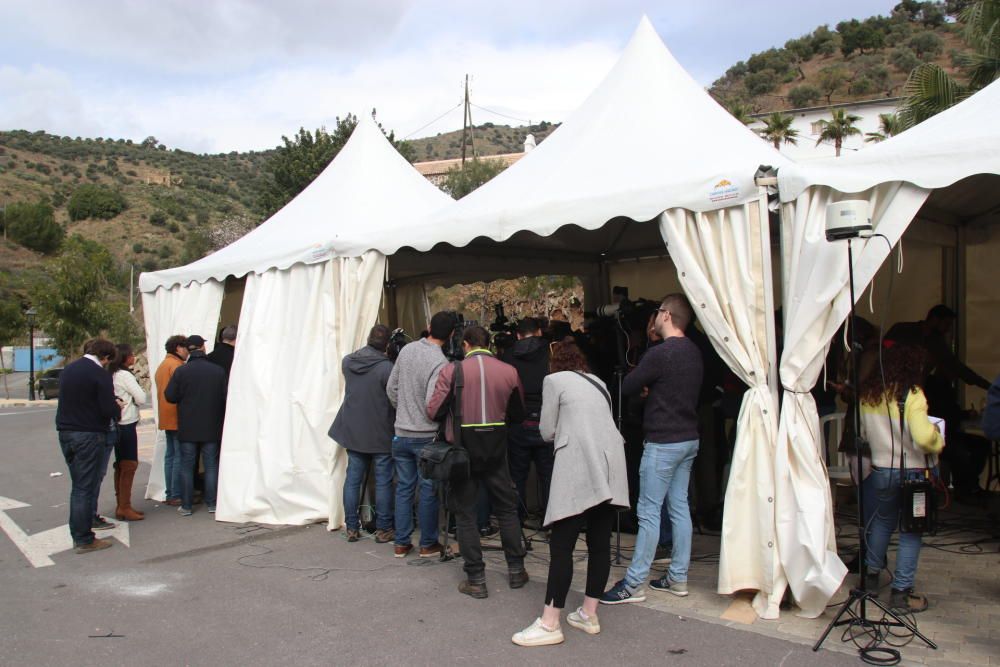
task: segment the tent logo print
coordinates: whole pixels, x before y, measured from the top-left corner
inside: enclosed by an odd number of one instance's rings
[[[709,200],[714,203],[730,200],[739,199],[740,194],[739,190],[739,186],[727,179],[723,178],[708,192]]]

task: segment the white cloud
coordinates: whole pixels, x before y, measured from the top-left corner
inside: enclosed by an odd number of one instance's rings
[[[597,84],[617,58],[618,48],[591,42],[563,48],[537,46],[508,51],[484,44],[452,43],[425,51],[411,51],[365,62],[345,73],[317,66],[278,69],[235,78],[214,86],[189,86],[181,90],[149,88],[140,92],[111,82],[71,81],[67,75],[44,70],[17,72],[16,88],[49,90],[46,95],[22,94],[0,109],[0,127],[42,129],[61,134],[93,134],[140,139],[153,134],[169,146],[207,152],[269,148],[279,143],[281,134],[292,134],[300,127],[332,126],[337,115],[368,113],[374,106],[383,125],[404,137],[461,101],[464,73],[475,73],[471,83],[473,103],[534,122],[562,120]],[[456,110],[440,122],[421,131],[418,137],[461,127],[461,110]],[[473,117],[476,123],[520,124],[474,108]],[[61,109],[57,115],[40,113],[58,96],[79,101]]]

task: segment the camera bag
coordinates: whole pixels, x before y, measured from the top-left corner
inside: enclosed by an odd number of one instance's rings
[[[442,437],[427,445],[420,452],[418,466],[421,476],[435,482],[457,481],[469,478],[470,462],[468,451],[461,446],[461,399],[464,379],[461,362],[453,362],[454,373],[452,379],[451,402],[454,430],[454,443],[449,443]]]

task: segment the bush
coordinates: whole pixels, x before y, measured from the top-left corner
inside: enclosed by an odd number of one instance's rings
[[[943,40],[932,32],[926,31],[913,36],[907,43],[920,59],[927,61],[933,60],[943,52]]]
[[[914,51],[907,47],[899,47],[892,50],[889,57],[890,64],[899,71],[907,74],[920,64],[921,62]]]
[[[138,254],[144,252],[144,247],[142,243],[133,243],[132,248],[133,252]]]
[[[114,191],[102,186],[86,184],[78,187],[70,198],[67,208],[70,219],[76,221],[90,218],[105,219],[114,218],[127,208],[126,200],[120,192]]]
[[[166,214],[162,211],[157,210],[152,213],[149,217],[149,221],[151,225],[158,226],[164,226],[166,223]]]
[[[792,88],[788,94],[788,98],[790,105],[794,108],[800,108],[809,106],[816,103],[820,99],[822,94],[820,90],[814,86],[806,84]]]
[[[50,253],[58,249],[65,234],[64,230],[54,219],[53,209],[49,204],[42,202],[34,204],[21,202],[7,205],[3,220],[8,237],[27,248],[45,253]]]

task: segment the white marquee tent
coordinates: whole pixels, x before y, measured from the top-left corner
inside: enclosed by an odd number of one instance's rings
[[[354,133],[332,163],[300,195],[244,238],[190,265],[140,276],[151,368],[155,368],[166,354],[162,345],[169,335],[180,332],[215,338],[226,278],[246,276],[240,319],[240,331],[232,370],[222,451],[217,518],[221,520],[300,524],[329,518],[337,526],[342,519],[339,489],[343,482],[345,459],[326,434],[343,395],[340,359],[361,345],[377,316],[385,271],[385,254],[368,248],[372,239],[384,244],[399,219],[410,219],[454,202],[420,175],[394,149],[371,118],[362,116]],[[163,498],[162,448],[158,446],[147,496]]]
[[[795,525],[780,540],[775,530],[784,498],[775,491],[775,446],[778,436],[774,307],[766,193],[753,182],[759,166],[788,167],[789,162],[720,107],[678,64],[644,18],[619,61],[580,109],[540,146],[494,180],[456,204],[449,204],[396,154],[390,160],[373,125],[365,120],[329,168],[300,196],[244,240],[192,265],[141,277],[152,366],[162,358],[162,342],[171,332],[214,332],[226,277],[247,274],[223,445],[219,520],[300,523],[326,518],[337,526],[342,517],[338,490],[344,478],[325,433],[341,397],[339,357],[358,346],[377,313],[386,272],[389,286],[535,274],[569,273],[583,276],[606,295],[609,261],[668,253],[703,328],[726,363],[749,387],[738,420],[738,435],[727,492],[718,591],[759,590],[755,605],[759,615],[775,619],[786,585],[785,570],[799,560],[796,529],[810,545],[812,526]],[[840,583],[829,569],[825,579],[794,582],[801,601],[829,597]]]
[[[793,593],[805,613],[820,613],[830,597],[827,592],[843,578],[843,566],[836,554],[829,484],[819,451],[821,439],[815,402],[809,392],[819,377],[832,336],[848,316],[850,307],[846,245],[826,242],[824,231],[826,205],[844,199],[867,199],[876,233],[888,238],[855,241],[855,287],[858,298],[915,217],[959,224],[983,225],[1000,221],[1000,136],[996,128],[996,114],[1000,104],[1000,82],[996,82],[962,103],[885,142],[841,158],[782,166],[778,171],[778,187],[781,201],[784,344],[780,365],[781,384],[786,388],[782,405],[775,474],[780,502],[777,514],[779,552]],[[993,324],[997,299],[994,282],[989,288],[993,310],[984,323]],[[936,281],[939,277],[933,274],[922,279]]]

